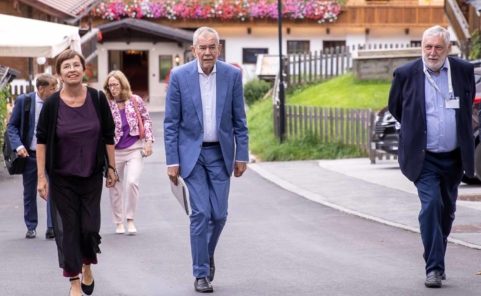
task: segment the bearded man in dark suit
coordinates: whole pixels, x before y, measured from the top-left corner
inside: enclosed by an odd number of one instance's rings
[[[441,26],[434,26],[424,32],[422,42],[422,58],[402,66],[395,70],[389,97],[389,111],[401,124],[399,140],[398,160],[403,174],[416,185],[421,204],[419,218],[422,241],[424,246],[424,254],[426,273],[425,287],[439,288],[446,277],[444,260],[447,244],[447,239],[454,221],[458,189],[463,173],[469,176],[474,176],[474,143],[472,125],[472,105],[475,94],[475,87],[473,66],[469,63],[453,57],[448,57],[451,48],[449,32]]]

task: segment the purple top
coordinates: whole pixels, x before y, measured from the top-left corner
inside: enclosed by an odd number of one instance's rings
[[[129,125],[127,121],[126,113],[125,109],[120,109],[121,120],[122,124],[122,135],[119,140],[115,147],[115,149],[125,149],[131,146],[139,140],[139,136],[132,136],[128,133],[130,133],[130,129]]]
[[[71,176],[88,177],[92,175],[95,168],[97,148],[101,133],[100,122],[91,98],[87,91],[87,96],[84,104],[79,107],[71,107],[66,104],[60,99],[57,122],[56,132],[57,144],[56,142],[57,160],[54,171],[60,175]]]

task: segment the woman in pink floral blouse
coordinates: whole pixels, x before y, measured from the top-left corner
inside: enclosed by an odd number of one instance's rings
[[[116,226],[116,233],[121,234],[125,233],[124,221],[127,220],[127,230],[128,234],[135,234],[137,230],[134,223],[135,213],[139,196],[139,185],[140,177],[143,167],[143,158],[152,155],[152,144],[154,140],[152,132],[152,121],[142,99],[138,95],[133,95],[127,77],[120,71],[116,70],[109,73],[104,84],[104,89],[108,99],[115,124],[115,156],[116,166],[120,179],[110,190],[110,197],[113,215],[113,219]],[[144,134],[139,123],[139,117],[143,123]]]

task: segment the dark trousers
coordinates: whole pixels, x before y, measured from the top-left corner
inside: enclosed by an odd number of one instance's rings
[[[421,203],[421,210],[419,216],[419,220],[422,239],[424,247],[424,257],[426,264],[426,273],[436,270],[443,272],[445,268],[444,260],[447,244],[447,238],[450,233],[455,216],[457,194],[459,185],[463,174],[460,154],[459,149],[453,152],[445,153],[427,153],[425,158],[420,176],[415,182]]]
[[[28,157],[26,162],[25,169],[22,175],[23,179],[23,193],[24,215],[24,219],[26,226],[28,230],[35,230],[38,224],[37,197],[37,167],[35,153],[34,151],[29,151],[30,156]],[[49,228],[53,227],[51,217],[51,206],[48,198],[47,205],[47,227]]]
[[[210,147],[202,148],[199,158],[191,174],[185,180],[189,190],[192,213],[190,217],[190,227],[191,249],[193,264],[193,275],[197,278],[209,276],[210,260],[213,256],[220,236],[226,222],[227,216],[228,196],[230,185],[230,177],[225,167],[220,146],[214,146]]]
[[[100,253],[99,245],[101,238],[99,234],[100,226],[100,201],[103,179],[100,173],[87,178],[79,177],[69,177],[56,175],[50,176],[50,195],[61,219],[61,225],[62,229],[58,229],[58,223],[54,223],[55,227],[55,232],[61,232],[61,239],[56,240],[58,247],[60,263],[64,270],[63,274],[67,277],[77,276],[81,271],[82,264],[97,264],[97,253]]]

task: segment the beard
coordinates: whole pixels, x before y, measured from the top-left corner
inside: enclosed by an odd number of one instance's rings
[[[446,59],[447,58],[441,58],[437,60],[431,60],[427,58],[423,58],[423,61],[427,68],[432,71],[437,72],[439,71],[444,64]]]

